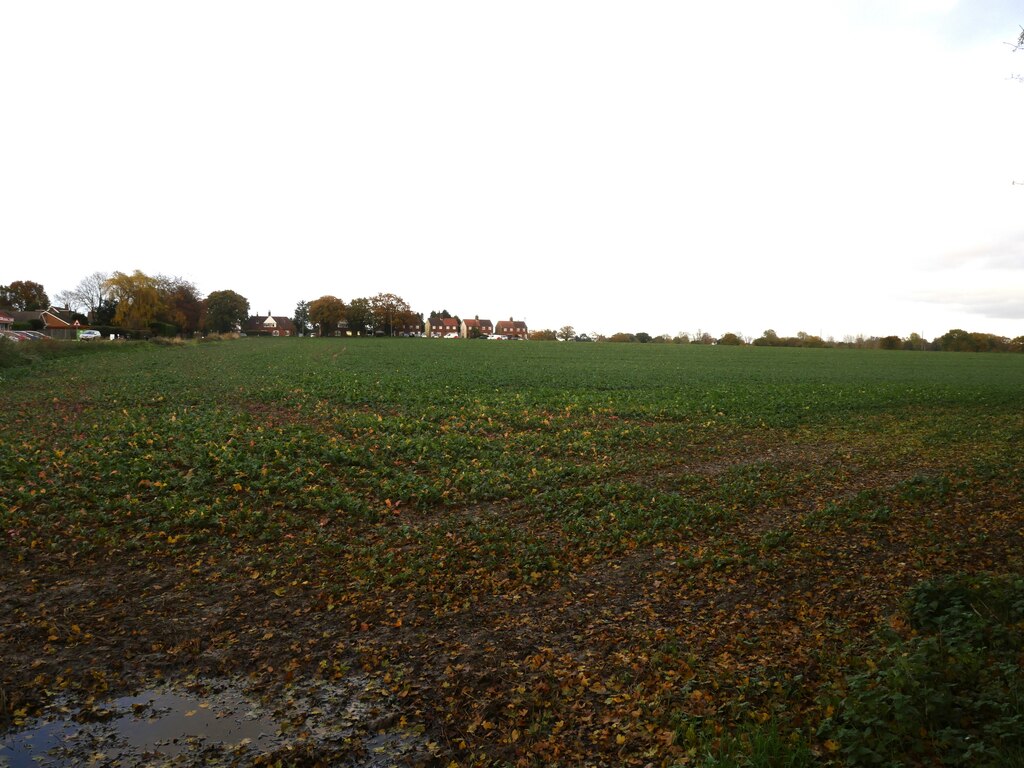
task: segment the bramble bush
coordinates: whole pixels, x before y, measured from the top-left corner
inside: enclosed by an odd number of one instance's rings
[[[1024,674],[1020,665],[1024,644],[1024,576],[960,575],[940,577],[921,584],[911,592],[908,611],[912,633],[908,638],[891,635],[880,661],[868,661],[864,670],[849,677],[846,698],[838,705],[836,717],[824,723],[821,734],[830,738],[852,765],[894,765],[939,764],[961,766],[1024,766]]]

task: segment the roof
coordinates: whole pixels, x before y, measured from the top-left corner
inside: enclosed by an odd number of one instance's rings
[[[67,309],[51,307],[46,310],[26,311],[12,311],[8,313],[11,319],[9,322],[26,323],[37,320],[42,322],[46,328],[70,328],[73,321],[73,313]]]
[[[507,320],[509,321],[501,320],[496,324],[496,331],[499,333],[505,332],[518,333],[527,333],[527,328],[526,323],[523,321]]]
[[[273,329],[289,331],[294,331],[296,327],[292,319],[284,316],[273,316],[268,314],[267,316],[258,315],[249,317],[245,324],[245,329],[254,331],[269,330]]]
[[[61,308],[51,307],[42,312],[42,318],[48,328],[62,328],[71,327],[74,321],[74,314],[69,308]]]

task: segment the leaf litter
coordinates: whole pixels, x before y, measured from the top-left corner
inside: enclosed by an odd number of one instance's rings
[[[527,346],[505,349],[352,343],[343,364],[327,372],[305,349],[327,349],[327,342],[295,347],[251,345],[139,353],[140,373],[126,356],[115,371],[77,363],[2,392],[3,477],[0,542],[0,719],[14,736],[35,724],[60,730],[64,707],[93,726],[111,726],[116,701],[133,691],[186,697],[222,683],[250,702],[237,710],[271,718],[281,741],[250,741],[238,751],[197,741],[204,758],[268,765],[687,765],[700,750],[753,722],[802,736],[823,759],[836,750],[813,736],[825,717],[819,694],[837,685],[878,626],[897,625],[900,602],[909,587],[937,573],[1021,568],[1024,507],[1019,440],[1024,431],[1020,358],[995,358],[976,371],[966,358],[749,350],[655,350]],[[70,383],[78,390],[102,387],[106,397],[65,404],[58,396]],[[499,369],[512,388],[499,391],[481,375]],[[184,697],[174,709],[199,718],[202,707]],[[421,385],[428,379],[447,382],[441,397]],[[144,750],[123,763],[147,765]],[[544,354],[529,366],[514,356]]]

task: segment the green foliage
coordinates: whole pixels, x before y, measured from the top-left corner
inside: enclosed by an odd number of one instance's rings
[[[367,333],[372,333],[373,329],[374,319],[370,304],[370,299],[363,297],[352,299],[346,308],[345,313],[345,318],[347,321],[351,332],[356,335],[363,335]]]
[[[186,343],[183,339],[166,334],[164,335],[154,335],[150,340],[151,342],[160,346],[183,347]]]
[[[881,658],[849,678],[847,692],[835,718],[824,725],[823,733],[836,741],[847,760],[854,765],[884,765],[930,763],[963,766],[1024,766],[1024,674],[1020,662],[1024,641],[1024,578],[1017,576],[946,576],[922,583],[911,592],[908,609],[912,632],[907,637],[891,636]]]
[[[92,322],[104,326],[113,326],[115,317],[117,312],[118,301],[111,298],[102,298],[93,313]]]
[[[149,328],[153,335],[159,337],[174,337],[178,332],[178,326],[168,323],[156,321],[150,323]]]
[[[796,337],[779,337],[774,330],[768,329],[760,337],[751,342],[756,346],[790,347],[813,348],[823,348],[829,345],[824,340],[817,336],[809,334],[803,331],[799,331]]]
[[[0,285],[0,308],[8,307],[17,311],[35,311],[48,309],[50,301],[43,286],[37,282],[17,280],[5,286]]]
[[[323,295],[309,304],[309,320],[316,327],[318,336],[331,336],[337,334],[339,325],[345,318],[346,307],[340,298],[330,295]]]
[[[300,300],[297,304],[294,312],[293,321],[297,329],[297,333],[301,335],[305,335],[311,330],[312,326],[310,315],[310,303],[304,300]]]
[[[729,332],[718,339],[717,344],[728,346],[740,346],[745,344],[744,340],[737,334]]]
[[[40,364],[72,357],[91,356],[109,360],[106,354],[115,345],[48,340],[27,342],[12,342],[0,336],[0,369],[27,369]],[[11,383],[10,386],[21,386]]]
[[[232,331],[242,326],[248,318],[249,306],[248,300],[230,289],[211,292],[205,301],[204,328],[208,331],[223,333]]]
[[[968,332],[961,329],[952,329],[942,336],[935,340],[934,344],[943,351],[966,352],[1021,352],[1024,348],[1020,339],[1011,339],[986,333]]]
[[[160,298],[160,304],[156,319],[162,326],[159,331],[154,329],[158,335],[172,335],[179,332],[190,335],[197,331],[200,327],[203,305],[200,292],[193,284],[179,277],[170,277],[158,275],[155,279]],[[168,333],[167,326],[175,329]]]
[[[818,743],[818,688],[838,679],[877,611],[892,610],[911,579],[989,558],[994,569],[1012,558],[1021,520],[1024,371],[1018,357],[665,344],[433,344],[414,339],[280,342],[248,338],[227,344],[56,343],[80,356],[3,369],[0,406],[0,524],[5,578],[27,585],[0,629],[5,645],[25,648],[4,686],[21,698],[60,687],[66,666],[124,669],[122,647],[175,674],[192,669],[196,655],[152,650],[159,626],[141,612],[125,623],[119,586],[106,582],[108,564],[174,585],[175,601],[146,598],[147,611],[246,605],[209,637],[231,673],[293,674],[283,661],[295,653],[296,680],[339,656],[363,669],[383,657],[415,676],[406,711],[430,712],[432,732],[448,730],[470,745],[450,758],[465,765],[533,758],[533,764],[808,765],[808,755],[842,757],[863,728],[857,702],[904,681],[872,669],[836,715]],[[949,586],[915,596],[914,630],[890,659],[914,662],[906,681],[922,680],[929,636],[965,659],[983,641],[971,679],[993,700],[1000,692],[999,632],[964,629],[972,614],[1003,617],[1016,598],[966,599],[956,622],[927,606],[953,602]],[[35,587],[82,578],[105,586],[95,606],[88,591]],[[288,638],[269,648],[260,639],[288,616]],[[1013,713],[986,704],[990,730]]]
[[[716,735],[713,728],[705,725],[698,729],[690,729],[685,733],[694,745],[695,761],[691,763],[702,768],[808,768],[818,764],[814,754],[802,736],[795,731],[787,735],[778,722],[772,720],[762,724],[746,723],[732,732]]]
[[[384,335],[391,336],[395,335],[398,328],[407,326],[413,322],[414,315],[409,304],[402,298],[392,293],[379,293],[369,298],[368,303],[372,318],[372,323],[375,331],[383,331]]]

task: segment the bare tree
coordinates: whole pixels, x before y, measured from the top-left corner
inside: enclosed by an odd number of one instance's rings
[[[1011,48],[1011,52],[1016,52],[1024,49],[1024,26],[1021,26],[1021,31],[1016,42],[1014,43],[1007,43]],[[1024,76],[1017,74],[1011,76],[1011,79],[1015,79],[1024,83]],[[1018,182],[1014,180],[1011,185],[1024,185],[1024,182]]]
[[[1015,43],[1007,43],[1011,48],[1013,53],[1014,52],[1024,49],[1024,26],[1022,26],[1020,35]],[[1016,77],[1020,79],[1021,75]]]
[[[57,301],[72,310],[83,311],[92,319],[95,312],[102,304],[104,300],[112,297],[111,289],[108,285],[109,275],[103,272],[95,272],[81,280],[74,289],[62,291],[56,295]]]

